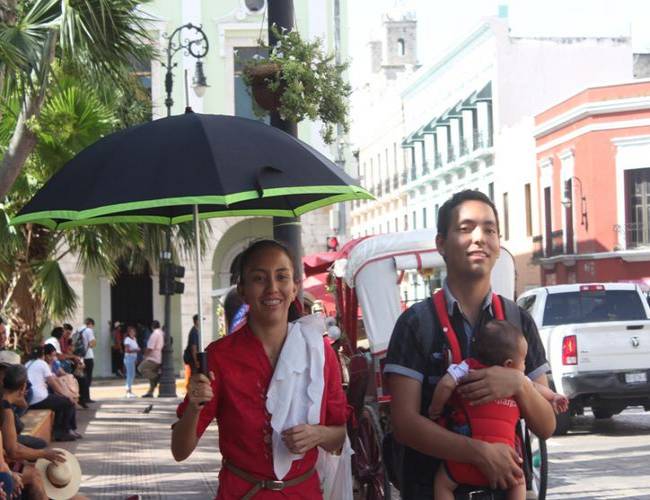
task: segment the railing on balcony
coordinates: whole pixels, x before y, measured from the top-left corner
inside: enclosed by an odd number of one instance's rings
[[[396,172],[393,176],[393,189],[398,189],[399,187],[399,176]]]
[[[435,156],[434,165],[436,169],[439,168],[441,168],[443,165],[442,156],[440,153],[436,153]]]
[[[564,244],[563,240],[564,230],[558,230],[551,232],[551,236],[550,241],[547,241],[547,256],[551,256],[560,255],[564,253]]]
[[[626,244],[627,249],[641,248],[650,246],[650,224],[641,222],[634,222],[614,226],[614,230],[619,234],[623,234]]]
[[[460,158],[469,154],[469,150],[467,142],[465,139],[461,139],[460,148]]]
[[[382,183],[380,182],[379,182],[376,187],[377,196],[380,197],[383,195]]]
[[[425,175],[429,174],[430,172],[430,165],[429,167],[430,162],[428,161],[424,161],[423,163],[422,170],[422,174]]]
[[[391,183],[389,178],[386,178],[384,182],[384,191],[386,194],[390,192],[391,190]]]
[[[417,168],[415,164],[411,166],[410,171],[410,180],[413,181],[417,179]]]
[[[401,177],[401,184],[404,185],[408,183],[408,172],[406,169],[402,172]]]
[[[450,144],[448,147],[447,152],[448,150],[447,159],[448,163],[454,162],[456,158],[456,154],[454,146]]]

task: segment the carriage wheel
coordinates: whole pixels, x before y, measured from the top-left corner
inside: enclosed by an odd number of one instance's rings
[[[548,461],[546,441],[540,439],[532,433],[528,431],[526,441],[526,453],[531,465],[531,474],[529,487],[529,491],[533,494],[533,498],[540,500],[545,500],[547,487],[548,473]]]
[[[376,409],[366,404],[360,414],[357,427],[352,444],[354,455],[352,456],[353,472],[355,483],[355,497],[359,500],[383,500],[390,497],[389,484],[382,458],[382,445],[383,435]]]

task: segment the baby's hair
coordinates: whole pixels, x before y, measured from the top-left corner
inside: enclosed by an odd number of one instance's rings
[[[520,343],[524,337],[522,331],[508,321],[502,320],[489,320],[480,330],[474,339],[473,348],[474,357],[486,366],[503,365],[507,359],[515,359],[519,353]]]

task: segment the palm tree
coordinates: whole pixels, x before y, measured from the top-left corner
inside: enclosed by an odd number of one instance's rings
[[[28,124],[39,115],[48,97],[48,92],[53,83],[52,69],[55,62],[67,59],[78,62],[97,80],[110,80],[117,88],[128,85],[127,61],[149,61],[153,55],[152,44],[146,29],[148,19],[137,7],[148,0],[38,0],[0,0],[0,101],[16,99],[19,105],[11,136],[3,151],[0,167],[0,199],[7,195],[37,144],[37,136]],[[0,110],[0,119],[4,120],[4,113]]]
[[[49,87],[48,97],[38,117],[30,126],[36,140],[34,151],[0,209],[0,311],[11,320],[12,326],[19,334],[40,332],[47,322],[63,319],[76,309],[77,298],[60,266],[61,260],[69,254],[75,255],[83,271],[93,270],[114,279],[120,263],[133,272],[155,265],[164,242],[164,233],[160,227],[151,225],[120,224],[83,227],[61,231],[30,224],[16,227],[9,226],[8,221],[56,171],[82,149],[107,134],[131,124],[149,121],[151,101],[134,76],[120,88],[92,77],[74,59],[54,62],[52,74],[55,83]],[[21,102],[15,97],[5,105],[4,119],[0,123],[0,147],[9,141],[19,117]],[[175,227],[175,254],[189,254],[193,246],[193,228],[189,223]],[[202,224],[203,242],[209,226]]]

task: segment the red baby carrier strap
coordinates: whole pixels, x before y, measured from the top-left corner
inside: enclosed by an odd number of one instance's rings
[[[433,295],[434,306],[443,331],[449,344],[452,355],[452,363],[457,364],[462,361],[462,352],[455,331],[452,327],[448,313],[444,291],[441,289]],[[497,294],[492,293],[492,306],[495,319],[500,320],[504,320],[505,318],[502,300]]]

